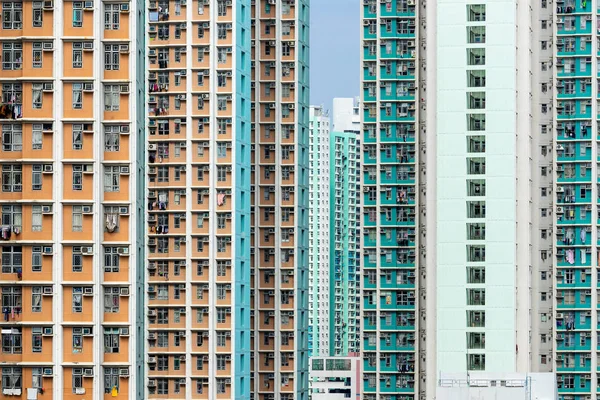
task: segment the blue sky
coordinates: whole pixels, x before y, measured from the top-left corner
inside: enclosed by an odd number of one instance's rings
[[[359,90],[360,56],[359,52],[360,46],[360,0],[312,0],[310,4],[311,13],[310,28],[310,75],[311,105],[324,105],[326,109],[331,110],[332,99],[336,97],[351,97],[358,96]]]

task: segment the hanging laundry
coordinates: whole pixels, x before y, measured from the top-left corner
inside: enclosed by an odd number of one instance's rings
[[[580,239],[582,244],[585,244],[586,238],[586,231],[583,229],[581,229],[580,234]]]
[[[566,250],[566,261],[570,264],[574,264],[575,262],[575,254],[574,250],[570,249],[568,250]]]
[[[580,251],[581,263],[584,264],[586,263],[586,249],[580,249]]]
[[[225,200],[226,196],[224,193],[219,193],[217,197],[217,205],[219,206],[223,206],[225,204]]]
[[[108,232],[114,232],[117,226],[117,215],[115,214],[107,214],[106,217],[105,225]]]

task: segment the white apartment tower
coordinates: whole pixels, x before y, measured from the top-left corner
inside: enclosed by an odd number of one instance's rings
[[[367,0],[362,4],[362,45],[361,130],[363,147],[362,172],[362,343],[364,399],[398,400],[435,398],[439,374],[481,371],[494,375],[556,371],[560,399],[590,398],[596,394],[595,320],[595,275],[590,269],[597,261],[594,204],[595,159],[592,135],[596,102],[584,97],[594,95],[595,42],[590,38],[597,21],[595,7],[586,2],[550,4],[544,1],[534,4],[503,0],[495,2],[394,0],[383,2]]]

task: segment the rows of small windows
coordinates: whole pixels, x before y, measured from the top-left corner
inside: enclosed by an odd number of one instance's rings
[[[26,27],[28,22],[23,20],[23,1],[4,1],[2,5],[2,29],[9,30],[20,30],[24,28],[24,22]],[[129,11],[129,3],[113,3],[103,2],[104,26],[106,30],[119,30],[121,26],[121,14]],[[42,27],[44,22],[44,12],[53,10],[53,1],[32,1],[31,27],[35,28]],[[72,3],[73,12],[70,25],[74,28],[82,28],[84,25],[84,12],[88,11],[92,11],[94,6],[93,1],[76,1]]]
[[[40,245],[25,246],[19,245],[2,245],[0,249],[2,253],[2,265],[1,269],[3,274],[22,274],[24,266],[23,262],[24,254],[32,261],[27,266],[31,272],[43,272],[43,256],[52,255],[53,247]],[[107,246],[102,246],[102,268],[105,273],[119,273],[121,270],[121,258],[128,253],[129,248],[122,246]],[[71,257],[66,257],[63,269],[76,273],[80,273],[84,271],[84,258],[92,255],[92,249],[88,246],[70,246]],[[75,224],[78,219],[74,216]],[[32,214],[35,216],[40,214]]]
[[[130,93],[130,86],[126,83],[120,84],[102,84],[104,109],[106,111],[119,111],[121,107],[121,96]],[[94,82],[72,82],[70,85],[70,90],[72,94],[72,109],[84,110],[84,93],[94,93]],[[19,83],[2,83],[2,102],[5,104],[10,104],[14,106],[23,106],[23,86]],[[41,83],[31,83],[32,97],[31,95],[32,102],[31,107],[34,109],[42,109],[43,105],[43,92],[51,92],[54,88],[53,82],[43,82]]]
[[[2,367],[2,390],[5,395],[18,395],[23,389],[23,385],[29,388],[38,389],[42,394],[44,389],[43,381],[45,377],[53,377],[53,367],[33,367],[30,369],[31,377],[31,385],[23,379],[24,368],[20,367]],[[104,393],[112,393],[114,389],[118,393],[120,380],[129,376],[129,367],[103,367],[103,382]],[[70,391],[75,394],[81,394],[85,393],[84,383],[86,379],[93,379],[93,368],[71,368],[72,382]]]
[[[23,192],[23,176],[24,170],[22,164],[2,164],[2,192]],[[129,174],[129,166],[119,165],[104,165],[103,170],[104,175],[103,186],[104,192],[120,192],[122,188],[121,178]],[[84,183],[84,175],[93,173],[93,164],[72,164],[72,191],[82,191],[86,189]],[[47,173],[52,173],[53,168],[52,164],[31,164],[31,190],[38,191],[43,190],[43,175]]]

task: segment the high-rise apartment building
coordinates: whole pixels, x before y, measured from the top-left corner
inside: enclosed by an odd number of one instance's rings
[[[309,310],[310,314],[309,331],[309,346],[311,357],[328,356],[346,356],[360,352],[359,334],[360,292],[359,269],[360,237],[360,142],[359,131],[331,132],[329,115],[320,107],[310,106],[310,195],[309,218],[310,222],[309,257]],[[358,107],[353,104],[354,99],[350,99],[348,111],[334,100],[338,112],[349,114],[337,119],[350,121],[348,127],[352,127],[352,119],[358,119]]]
[[[139,221],[143,219],[143,168],[144,128],[139,105],[143,103],[143,42],[139,27],[143,22],[141,2],[109,1],[14,1],[2,2],[0,100],[2,192],[0,196],[2,211],[1,241],[2,267],[0,278],[3,318],[1,322],[2,350],[0,354],[2,397],[14,399],[99,399],[117,395],[124,398],[136,398],[144,384],[144,371],[139,369],[144,357],[138,345],[144,341],[143,330],[136,326],[143,308],[143,296],[139,296],[137,277],[144,264],[143,230]]]
[[[247,398],[259,400],[305,399],[308,391],[308,69],[308,1],[300,0],[202,0],[189,2],[173,1],[147,1],[147,68],[148,185],[147,336],[148,398]]]
[[[330,347],[333,340],[330,328],[333,304],[330,291],[331,272],[330,267],[330,170],[330,119],[328,113],[321,107],[311,106],[309,128],[310,135],[309,142],[309,233],[309,356],[330,356]]]
[[[330,186],[329,190],[330,202],[329,240],[330,246],[329,264],[330,272],[330,294],[329,298],[330,310],[330,356],[354,356],[360,352],[360,210],[361,195],[360,188],[360,140],[359,131],[333,132],[330,136]]]
[[[418,299],[419,254],[418,221],[420,193],[417,178],[418,173],[419,109],[419,8],[413,0],[386,2],[367,0],[362,3],[362,84],[361,93],[362,117],[362,173],[361,271],[362,275],[361,334],[363,365],[363,397],[368,400],[385,398],[390,400],[411,399],[419,395],[418,379],[419,363],[419,305]]]
[[[366,0],[362,8],[362,65],[363,207],[362,322],[365,399],[391,399],[434,398],[439,375],[477,371],[482,376],[555,371],[560,399],[592,399],[598,391],[596,343],[597,305],[597,226],[596,144],[592,141],[596,122],[597,51],[593,33],[599,19],[595,6],[585,1],[528,4],[505,0],[498,3],[396,0],[384,2]]]

